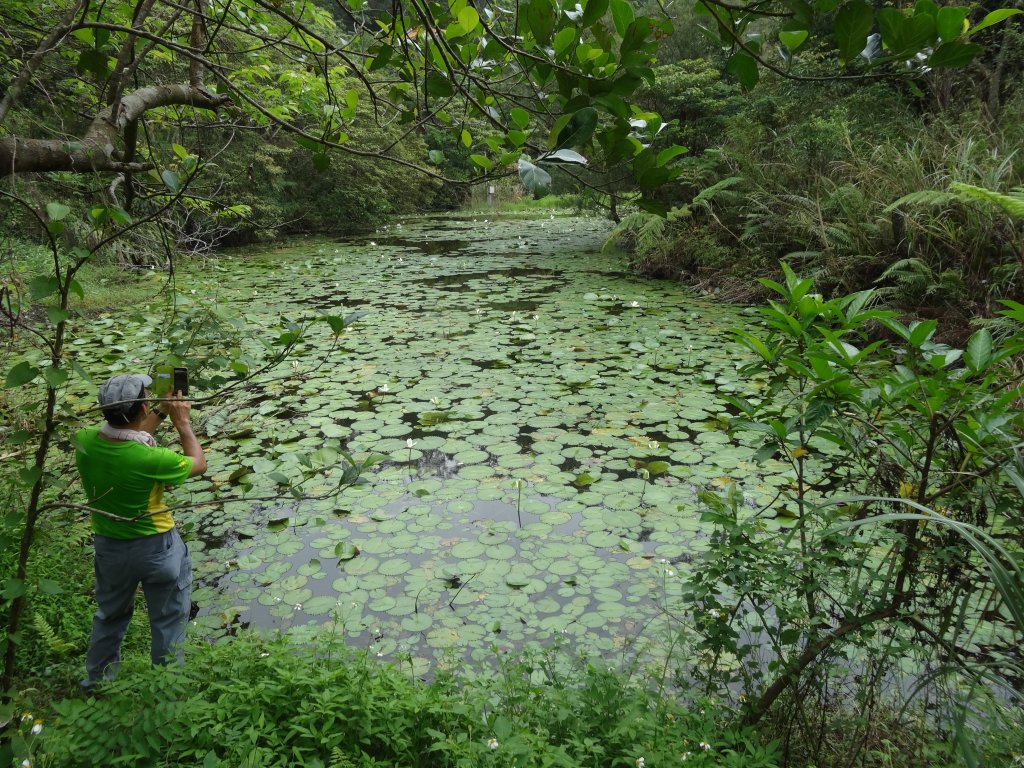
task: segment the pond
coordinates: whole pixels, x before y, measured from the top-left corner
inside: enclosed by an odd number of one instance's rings
[[[198,632],[218,638],[245,626],[301,631],[323,625],[385,658],[407,657],[421,671],[440,659],[486,656],[530,642],[562,642],[607,657],[656,639],[664,620],[678,621],[688,608],[677,603],[691,563],[708,545],[696,491],[739,483],[752,509],[771,506],[791,478],[780,463],[752,464],[756,434],[727,435],[729,408],[722,394],[756,395],[759,384],[736,374],[748,359],[729,331],[752,321],[749,313],[712,303],[672,283],[628,275],[620,254],[601,252],[610,225],[601,219],[573,217],[505,218],[475,216],[411,219],[357,239],[300,242],[227,254],[217,260],[220,309],[274,327],[279,314],[364,312],[340,339],[343,348],[324,358],[333,340],[325,325],[310,335],[299,355],[246,392],[197,412],[211,466],[207,476],[176,493],[179,504],[234,498],[178,516],[193,525]],[[339,449],[385,457],[365,475],[366,484],[330,494],[340,467],[304,489],[318,500],[245,501],[275,495],[275,472],[294,473],[303,455],[339,466]]]

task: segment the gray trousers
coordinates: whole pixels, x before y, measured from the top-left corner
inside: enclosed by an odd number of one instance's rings
[[[176,528],[167,532],[130,540],[122,540],[96,535],[94,539],[97,610],[94,615],[90,643],[86,658],[86,678],[81,684],[87,688],[100,681],[115,679],[119,670],[121,644],[133,614],[135,595],[140,582],[144,591],[152,637],[151,656],[153,665],[166,664],[174,658],[180,663],[184,660],[182,645],[191,604],[192,571],[190,555]]]

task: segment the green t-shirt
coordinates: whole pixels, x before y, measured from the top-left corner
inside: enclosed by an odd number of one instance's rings
[[[163,500],[164,486],[181,484],[190,476],[193,463],[191,458],[160,447],[152,447],[133,441],[108,441],[99,436],[99,426],[80,430],[77,435],[76,461],[90,506],[126,518],[140,518],[131,522],[124,522],[93,513],[92,526],[95,533],[117,539],[133,539],[168,531],[174,527],[174,522]]]

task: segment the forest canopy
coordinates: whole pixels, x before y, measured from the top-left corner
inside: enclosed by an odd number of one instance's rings
[[[195,128],[218,129],[224,142],[238,131],[283,131],[310,152],[314,168],[327,168],[333,153],[383,159],[440,179],[448,179],[444,151],[436,149],[414,159],[394,150],[403,137],[436,128],[467,152],[478,177],[518,171],[529,189],[542,191],[551,181],[542,165],[561,164],[593,185],[615,187],[625,180],[646,193],[676,177],[672,161],[687,150],[657,139],[663,119],[634,102],[637,89],[653,83],[658,41],[673,33],[670,7],[652,3],[650,12],[626,0],[589,0],[579,3],[533,0],[513,5],[456,0],[448,5],[415,0],[391,3],[291,0],[137,0],[133,2],[23,1],[4,3],[0,81],[0,175],[63,171],[121,175],[128,211],[140,184],[177,194],[203,163],[182,133]],[[981,51],[976,34],[1020,11],[1000,8],[974,15],[967,6],[940,7],[930,0],[905,8],[876,8],[862,0],[833,0],[736,3],[700,0],[689,19],[728,53],[727,71],[748,89],[755,86],[762,68],[795,77],[794,60],[804,51],[822,44],[835,52],[835,77],[916,76],[935,68],[967,66]],[[353,137],[361,123],[402,127],[390,142],[365,145]],[[32,118],[40,112],[53,112],[53,121]]]

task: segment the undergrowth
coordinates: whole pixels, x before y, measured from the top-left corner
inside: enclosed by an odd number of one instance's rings
[[[195,649],[184,668],[139,669],[104,687],[101,698],[62,700],[40,734],[19,736],[17,759],[29,759],[33,766],[310,766],[431,766],[656,766],[673,765],[766,767],[777,765],[773,746],[761,746],[752,732],[722,725],[725,713],[708,702],[675,702],[655,696],[624,674],[552,650],[501,661],[496,673],[441,672],[429,683],[416,679],[404,664],[387,665],[324,640],[311,646],[245,633],[229,643]]]

